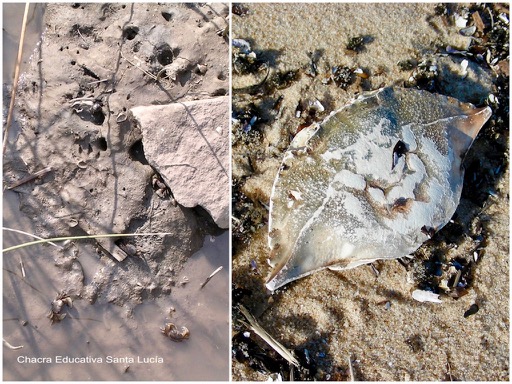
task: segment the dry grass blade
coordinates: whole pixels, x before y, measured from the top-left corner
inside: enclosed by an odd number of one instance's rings
[[[24,17],[23,17],[21,33],[17,59],[16,64],[11,97],[8,115],[6,125],[4,132],[3,152],[4,154],[7,146],[8,132],[11,124],[15,100],[15,96],[17,89],[19,75],[22,58],[24,41],[27,21],[29,8],[30,3],[27,2],[25,6]]]
[[[29,242],[13,246],[3,249],[3,253],[29,246],[39,244],[45,243],[49,243],[53,241],[65,241],[70,240],[91,239],[104,238],[121,237],[144,236],[165,236],[170,234],[168,233],[162,233],[159,232],[155,233],[132,233],[126,234],[122,233],[118,234],[102,234],[82,236],[74,236],[60,237],[47,239],[43,239]]]
[[[33,234],[29,233],[19,230],[6,227],[1,228],[6,231],[9,231],[18,233],[26,235],[40,240],[46,240],[42,238]],[[47,243],[58,248],[62,248],[62,247],[50,241]]]
[[[3,338],[3,342],[6,347],[12,350],[17,350],[23,348],[23,346],[14,346],[12,345],[4,339]]]
[[[259,325],[253,315],[244,307],[241,304],[239,307],[242,313],[246,318],[250,324],[248,324],[242,321],[241,322],[250,328],[259,336],[271,347],[285,359],[290,363],[298,367],[299,363],[292,353],[269,334]]]

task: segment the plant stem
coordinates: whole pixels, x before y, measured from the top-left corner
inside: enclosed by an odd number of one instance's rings
[[[24,41],[28,14],[30,4],[28,1],[25,5],[25,9],[23,18],[17,59],[16,64],[11,97],[8,115],[6,125],[4,132],[3,153],[5,153],[8,138],[8,134],[12,119],[13,112],[16,92],[17,90],[18,81],[22,58]]]
[[[34,245],[56,241],[78,240],[83,239],[107,238],[116,237],[146,236],[165,236],[171,233],[132,233],[130,234],[102,234],[82,236],[70,236],[45,239],[38,240],[25,243],[13,246],[3,249],[3,253],[29,246]]]

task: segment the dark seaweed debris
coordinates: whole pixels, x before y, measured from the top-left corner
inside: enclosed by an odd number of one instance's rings
[[[346,45],[346,49],[357,53],[362,52],[365,48],[365,46],[373,41],[373,37],[369,36],[355,36],[349,38],[347,43]]]
[[[233,3],[232,6],[232,12],[234,15],[241,16],[241,17],[246,16],[249,12],[249,11],[243,4],[237,3]]]
[[[290,365],[287,360],[284,359],[273,350],[264,348],[254,339],[251,332],[248,331],[244,332],[239,332],[235,334],[232,340],[232,355],[238,362],[243,363],[255,370],[270,376],[270,375],[278,372],[283,380],[298,380],[302,381],[325,380],[329,379],[324,375],[318,377],[318,370],[315,359],[312,358],[310,353],[307,349],[295,350],[294,352],[300,364],[299,368]],[[345,372],[340,370],[338,373]],[[347,376],[343,377],[346,381]]]
[[[397,64],[401,71],[409,71],[415,68],[418,64],[416,60],[412,59],[406,59],[398,62]]]
[[[253,52],[244,52],[235,48],[233,48],[232,63],[233,71],[241,75],[249,74],[258,72],[263,65],[265,65],[265,61],[261,57],[259,57]]]
[[[232,188],[233,194],[232,203],[233,221],[232,226],[233,248],[233,254],[236,254],[238,247],[248,245],[253,234],[262,224],[268,220],[267,218],[261,215],[264,211],[261,209],[255,209],[255,204],[260,205],[250,199],[243,191],[241,187],[241,181],[234,179]]]
[[[343,89],[347,89],[350,85],[354,83],[355,79],[352,69],[348,67],[344,66],[334,66],[332,69],[330,79],[339,87]]]

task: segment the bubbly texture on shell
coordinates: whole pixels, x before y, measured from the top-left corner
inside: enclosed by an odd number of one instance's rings
[[[491,108],[478,108],[449,97],[413,89],[385,88],[363,95],[350,104],[328,116],[323,122],[305,128],[296,135],[285,154],[273,187],[270,204],[269,243],[273,270],[266,285],[272,291],[294,280],[321,269],[348,269],[380,259],[391,259],[405,256],[413,252],[436,231],[443,227],[451,218],[459,203],[463,182],[464,171],[462,161],[478,132],[491,115]]]

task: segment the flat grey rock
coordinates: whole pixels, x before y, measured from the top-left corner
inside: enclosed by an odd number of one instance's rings
[[[221,228],[229,228],[229,194],[230,190],[229,173],[229,97],[219,97],[217,98],[154,106],[141,106],[130,109],[142,129],[144,152],[150,165],[158,171],[170,188],[178,203],[189,208],[199,205],[209,212],[216,224]]]

